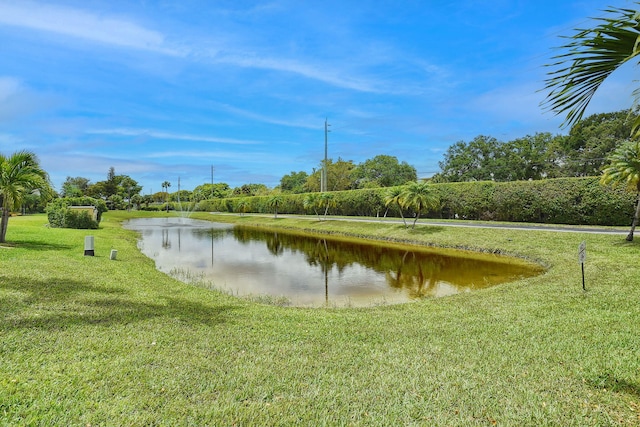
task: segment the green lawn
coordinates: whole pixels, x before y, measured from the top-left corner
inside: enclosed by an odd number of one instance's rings
[[[626,243],[623,236],[511,230],[457,228],[420,225],[413,231],[399,225],[225,216],[220,220],[372,237],[513,254],[542,263],[549,270],[540,276],[472,293],[402,305],[359,309],[306,309],[263,305],[176,281],[155,270],[153,263],[137,251],[135,234],[118,226],[125,213],[107,212],[99,230],[47,229],[44,215],[11,218],[7,236],[9,244],[0,249],[0,425],[126,425],[300,425],[591,426],[640,425],[640,243]],[[583,292],[576,249],[581,241],[587,241],[587,292]],[[96,257],[83,256],[84,235],[95,235]],[[118,259],[109,261],[109,249],[118,249]],[[209,213],[193,217],[213,218]]]

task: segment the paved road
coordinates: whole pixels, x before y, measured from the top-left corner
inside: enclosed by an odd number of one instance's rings
[[[619,227],[576,226],[524,224],[504,223],[498,222],[494,223],[467,221],[442,221],[427,219],[422,219],[417,222],[417,225],[453,227],[480,228],[496,228],[501,229],[524,230],[578,233],[604,234],[615,235],[627,235],[630,230]],[[358,218],[339,216],[327,216],[326,220],[380,223],[403,223],[401,219],[389,218],[379,219],[358,217]],[[279,214],[278,218],[293,218],[300,219],[317,220],[317,216],[307,215],[299,215]],[[273,217],[273,215],[267,214],[244,214],[252,216]],[[406,220],[408,225],[412,224],[413,219],[409,218]],[[226,214],[224,213],[212,212],[212,214]],[[227,214],[230,215],[238,215],[236,214]]]

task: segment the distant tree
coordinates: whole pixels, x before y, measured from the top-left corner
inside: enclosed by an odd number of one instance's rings
[[[65,181],[62,186],[61,197],[77,197],[85,195],[90,185],[90,180],[86,178],[82,177],[77,177],[73,178],[69,176],[67,176]]]
[[[355,181],[357,188],[388,187],[400,185],[417,180],[417,173],[414,167],[405,162],[400,163],[396,157],[387,155],[379,155],[358,165],[352,170],[352,179]]]
[[[335,162],[331,159],[327,159],[327,191],[339,191],[353,189],[355,188],[355,182],[353,179],[351,173],[355,166],[352,160],[345,161],[340,158]],[[320,184],[322,165],[320,165],[318,169],[314,169],[311,175],[309,175],[304,187],[305,192],[316,192],[320,191]]]
[[[280,186],[281,190],[285,193],[299,194],[305,192],[304,186],[306,182],[308,177],[307,173],[303,171],[297,172],[292,171],[291,173],[283,176],[280,181]]]
[[[131,197],[130,202],[135,206],[137,210],[140,210],[141,208],[142,203],[144,203],[146,199],[142,196],[140,194],[136,194]]]
[[[263,184],[253,184],[245,184],[240,187],[235,187],[231,195],[236,196],[255,196],[266,195],[269,191],[267,186]]]
[[[118,184],[116,180],[115,168],[111,166],[108,172],[107,179],[104,184],[105,192],[105,197],[108,198],[113,195],[117,194],[118,190]]]
[[[422,212],[439,208],[438,207],[440,202],[436,192],[433,190],[433,186],[425,182],[417,182],[406,185],[401,197],[401,202],[403,207],[413,209],[416,214],[412,228],[415,228],[416,223]]]
[[[117,193],[122,199],[127,201],[126,208],[130,210],[131,200],[132,196],[139,194],[142,189],[142,186],[138,185],[137,181],[136,181],[127,175],[120,175],[115,178],[117,185]]]
[[[35,191],[39,191],[42,196],[46,197],[52,193],[52,189],[50,184],[48,175],[40,165],[37,157],[33,152],[23,150],[15,152],[11,156],[7,156],[0,154],[0,207],[3,209],[0,217],[0,243],[6,242],[6,234],[11,211],[19,209],[21,205],[27,196]]]
[[[168,198],[169,197],[168,192],[168,188],[171,187],[171,183],[169,181],[166,181],[162,182],[161,186],[164,190],[165,194],[165,200],[167,213],[169,211],[169,207]]]
[[[572,126],[568,136],[560,140],[560,145],[554,147],[560,155],[563,176],[594,176],[600,174],[608,156],[618,146],[630,139],[632,124],[636,115],[630,110],[623,110],[617,112],[594,114],[580,120]]]
[[[551,159],[548,155],[548,150],[555,138],[551,133],[538,133],[515,139],[506,143],[501,151],[504,156],[505,172],[495,180],[513,181],[520,180],[536,180],[544,178],[547,176],[552,165]]]
[[[441,178],[446,182],[497,180],[501,180],[507,173],[507,166],[504,157],[504,151],[501,143],[496,139],[492,137],[480,135],[468,143],[460,141],[449,147],[444,156],[444,160],[439,163],[441,170]]]
[[[231,194],[231,189],[227,183],[218,183],[210,184],[201,184],[195,188],[192,193],[193,200],[197,202],[204,200],[216,198],[225,198]]]
[[[636,208],[630,231],[626,238],[627,241],[632,241],[634,237],[634,232],[639,220],[640,214],[640,140],[629,141],[617,148],[609,158],[610,164],[604,169],[601,181],[604,184],[625,184],[637,192],[637,199]]]

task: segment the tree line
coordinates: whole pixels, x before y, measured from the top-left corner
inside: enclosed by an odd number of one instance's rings
[[[439,164],[441,171],[433,177],[433,182],[502,181],[535,180],[547,178],[599,176],[603,171],[613,150],[630,140],[632,126],[639,114],[631,110],[623,110],[617,112],[594,114],[574,124],[567,135],[540,133],[529,135],[506,142],[500,141],[494,137],[481,135],[468,142],[461,141],[450,146]]]

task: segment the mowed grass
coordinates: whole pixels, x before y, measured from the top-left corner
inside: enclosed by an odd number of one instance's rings
[[[306,309],[263,305],[177,281],[155,270],[154,264],[137,250],[135,234],[119,227],[124,213],[107,212],[99,230],[47,229],[45,216],[15,217],[10,220],[6,247],[0,247],[0,425],[168,425],[307,425],[582,426],[639,425],[640,417],[640,243],[626,243],[623,236],[531,231],[457,228],[419,225],[414,231],[400,225],[226,216],[217,219],[255,225],[297,228],[513,254],[540,262],[548,268],[544,275],[471,293],[401,305],[354,309]],[[582,289],[577,249],[581,241],[587,241],[586,293]],[[84,235],[94,235],[96,257],[83,256]],[[110,249],[118,249],[117,261],[108,260]],[[197,217],[215,219],[210,214],[193,214]]]

